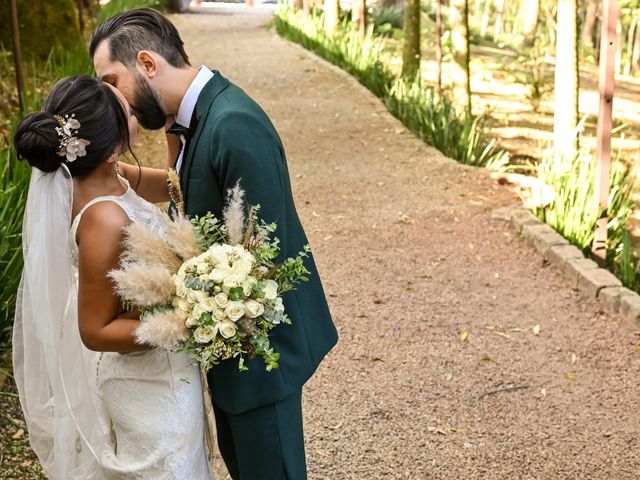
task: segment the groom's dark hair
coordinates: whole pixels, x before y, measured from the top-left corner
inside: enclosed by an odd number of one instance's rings
[[[96,28],[91,38],[89,49],[90,56],[93,57],[97,48],[104,40],[108,41],[111,60],[120,62],[129,67],[134,66],[139,50],[150,50],[162,56],[170,64],[175,67],[180,68],[190,65],[188,57],[184,49],[184,44],[176,28],[167,18],[157,11],[149,8],[141,8],[128,11],[115,15],[102,23]]]

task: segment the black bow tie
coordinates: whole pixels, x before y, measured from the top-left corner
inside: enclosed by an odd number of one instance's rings
[[[190,137],[191,129],[188,127],[186,127],[175,122],[167,131],[169,133],[176,135],[181,135],[185,137],[185,138],[189,138]]]

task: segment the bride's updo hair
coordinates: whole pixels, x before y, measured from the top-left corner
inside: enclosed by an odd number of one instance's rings
[[[14,139],[14,144],[18,157],[25,160],[32,166],[44,172],[54,172],[65,162],[72,176],[82,177],[88,175],[120,147],[125,145],[125,150],[130,147],[128,121],[128,115],[124,110],[124,106],[108,84],[89,76],[71,76],[63,79],[56,83],[44,103],[42,111],[28,114],[19,124]],[[77,158],[71,162],[64,156],[58,155],[62,138],[55,129],[61,127],[55,116],[72,118],[72,116],[81,124],[76,137],[86,140],[90,142],[86,147],[86,155]]]

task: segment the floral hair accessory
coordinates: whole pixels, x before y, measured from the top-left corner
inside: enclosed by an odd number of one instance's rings
[[[55,129],[58,135],[61,139],[57,154],[61,156],[66,156],[67,162],[74,162],[78,157],[82,157],[86,155],[86,146],[90,145],[90,141],[77,137],[78,132],[81,125],[79,121],[75,118],[75,114],[67,115],[63,117],[58,115],[54,115],[60,126]]]

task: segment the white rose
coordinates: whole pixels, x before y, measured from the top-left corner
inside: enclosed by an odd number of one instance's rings
[[[206,262],[202,262],[197,265],[197,273],[200,274],[208,274],[211,270],[211,265]]]
[[[254,285],[257,283],[257,279],[251,276],[250,276],[243,282],[242,286],[244,293],[245,296],[250,296],[253,290]]]
[[[203,308],[202,304],[198,303],[193,308],[191,315],[197,320],[205,313],[205,309]]]
[[[205,326],[199,327],[194,331],[194,338],[196,342],[201,343],[207,343],[212,341],[215,337],[216,333],[216,329],[212,326]]]
[[[190,289],[187,289],[187,291],[185,297],[188,302],[193,303],[197,303],[196,294],[195,296],[195,291]]]
[[[228,306],[225,310],[225,314],[228,318],[234,322],[238,320],[244,316],[245,312],[244,306],[243,302],[236,301],[230,302]]]
[[[236,325],[232,322],[228,320],[224,320],[217,325],[220,335],[226,339],[232,338],[236,334],[237,330]]]
[[[182,282],[176,282],[176,295],[183,298],[186,297],[187,292],[187,288],[185,286]]]
[[[222,283],[222,287],[228,289],[239,287],[245,280],[246,276],[235,273],[230,274],[232,275],[227,276]]]
[[[242,276],[248,276],[251,271],[253,266],[252,263],[243,258],[238,259],[233,265],[232,270],[233,272]]]
[[[277,299],[276,297],[274,309],[276,312],[284,312],[285,308],[284,309],[283,301],[281,297],[278,297]]]
[[[216,321],[218,321],[218,322],[223,320],[226,319],[226,315],[224,310],[220,309],[216,309],[213,313],[213,316]]]
[[[189,315],[186,320],[185,323],[187,327],[192,328],[197,326],[198,324],[198,318],[195,318],[191,315]]]
[[[223,264],[227,264],[228,260],[226,252],[222,245],[215,244],[208,248],[207,252],[212,261],[214,265]]]
[[[193,304],[196,304],[202,302],[206,299],[207,295],[203,291],[199,290],[189,289],[188,288],[186,296],[186,300]]]
[[[216,266],[209,274],[209,279],[217,283],[221,283],[232,273],[231,268],[226,265],[220,265]]]
[[[264,313],[264,306],[260,303],[251,299],[244,302],[244,308],[247,316],[251,318],[256,318]]]
[[[277,297],[278,289],[278,285],[276,281],[272,280],[266,280],[266,285],[264,289],[264,298],[268,300],[275,300]]]
[[[187,312],[191,311],[191,306],[189,302],[184,299],[180,298],[175,298],[172,303],[175,308],[180,311]]]
[[[217,305],[217,303],[214,298],[215,297],[207,297],[204,302],[200,304],[204,310],[208,312],[212,312],[216,309]]]
[[[220,309],[224,309],[228,307],[229,301],[227,296],[224,292],[220,292],[222,293],[219,293],[213,297],[216,304]]]

